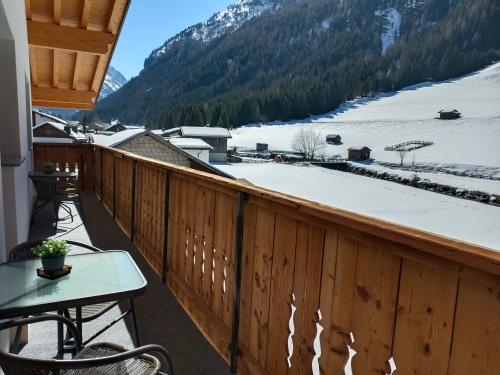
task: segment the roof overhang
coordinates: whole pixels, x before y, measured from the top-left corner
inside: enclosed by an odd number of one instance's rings
[[[32,102],[33,106],[85,109],[93,109],[102,85],[131,0],[73,0],[69,1],[55,0],[25,0],[30,61]]]

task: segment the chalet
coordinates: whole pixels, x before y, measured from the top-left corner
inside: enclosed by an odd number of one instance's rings
[[[114,133],[120,132],[126,130],[139,129],[144,131],[144,127],[139,125],[132,124],[126,125],[119,122],[112,122],[109,126],[104,129],[104,131]]]
[[[439,114],[439,119],[446,120],[454,119],[458,119],[461,118],[461,114],[458,110],[454,109],[455,110],[441,110],[437,113]]]
[[[64,125],[60,123],[56,122],[45,122],[37,125],[33,128],[33,142],[38,143],[85,143],[89,142],[89,138],[83,134],[76,131],[68,124]]]
[[[232,138],[230,133],[226,128],[218,127],[207,127],[183,126],[176,128],[168,129],[161,134],[162,137],[177,137],[201,139],[212,147],[209,153],[210,162],[225,162],[227,159],[227,139]]]
[[[111,135],[97,134],[93,136],[94,143],[109,147],[118,149],[146,157],[166,162],[180,166],[203,171],[221,176],[233,178],[234,177],[214,167],[207,162],[184,150],[168,140],[150,131],[138,129],[128,129]],[[205,146],[198,145],[199,149]],[[195,142],[190,142],[193,147]]]
[[[326,136],[326,142],[329,143],[336,144],[340,144],[341,142],[341,136],[337,134],[330,134]]]
[[[348,149],[348,160],[353,161],[355,161],[366,160],[370,158],[370,155],[371,149],[365,146],[353,146]]]
[[[32,123],[33,127],[40,124],[48,122],[54,122],[64,125],[68,124],[66,123],[68,122],[60,118],[46,113],[36,109],[32,109]]]

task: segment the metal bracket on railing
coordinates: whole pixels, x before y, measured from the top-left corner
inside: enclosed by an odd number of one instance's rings
[[[231,372],[233,374],[237,372],[237,359],[241,352],[238,347],[239,335],[240,307],[241,270],[242,261],[243,245],[244,217],[244,213],[245,203],[248,197],[246,193],[238,192],[237,197],[236,229],[235,242],[235,267],[234,276],[233,301],[232,332],[229,348],[231,352],[230,364]]]

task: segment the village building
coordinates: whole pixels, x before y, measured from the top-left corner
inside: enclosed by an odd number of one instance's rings
[[[191,138],[172,137],[172,138],[166,139],[172,144],[203,161],[207,163],[210,161],[209,156],[210,151],[214,148],[208,144],[201,139]]]
[[[146,157],[166,162],[180,166],[194,169],[214,174],[221,176],[233,178],[234,177],[214,167],[204,160],[200,159],[158,135],[148,130],[133,129],[129,129],[112,135],[96,134],[93,137],[94,143],[109,147],[118,149]]]
[[[67,121],[55,116],[46,113],[36,109],[32,109],[32,123],[33,127],[40,124],[48,122],[54,122],[59,123],[65,125],[67,124]]]
[[[68,124],[65,125],[58,122],[45,122],[37,125],[33,128],[33,142],[38,143],[88,143],[90,140],[88,136],[79,132],[75,131],[73,127]]]
[[[144,127],[140,125],[132,124],[127,125],[123,124],[118,121],[114,121],[108,126],[103,130],[106,132],[115,133],[127,130],[139,129],[144,130]]]
[[[454,109],[455,110],[441,110],[437,113],[439,114],[439,119],[446,120],[454,119],[458,119],[461,118],[461,114],[458,110]]]
[[[371,149],[365,146],[353,146],[348,149],[348,160],[351,161],[357,161],[366,160],[370,158],[370,155]]]
[[[160,135],[167,138],[174,137],[192,138],[201,139],[213,148],[209,151],[209,162],[227,162],[227,139],[232,138],[228,129],[220,127],[212,127],[204,126],[206,127],[183,126],[176,128],[168,129]]]
[[[330,134],[326,136],[326,141],[327,143],[340,144],[341,142],[341,136],[337,134]]]

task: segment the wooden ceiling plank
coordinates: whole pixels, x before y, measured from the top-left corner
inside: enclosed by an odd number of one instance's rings
[[[84,103],[62,102],[49,102],[41,100],[33,100],[32,103],[33,106],[43,107],[58,108],[84,109],[89,109],[89,110],[93,109],[94,105],[92,104]]]
[[[115,10],[117,9],[116,4],[116,0],[111,0],[110,2],[110,6],[108,15],[107,20],[107,26],[106,30],[109,32],[112,32],[112,27],[111,29],[112,24],[111,23],[114,16]]]
[[[56,49],[54,49],[53,52],[53,85],[56,89],[59,85],[59,69],[60,51]]]
[[[93,91],[80,91],[68,89],[61,89],[49,87],[38,87],[32,86],[32,101],[58,102],[65,103],[63,102],[82,103],[93,104],[95,100],[97,93]]]
[[[81,54],[80,54],[77,52],[76,54],[74,71],[72,84],[72,88],[76,90],[77,88],[80,70],[81,60]]]
[[[86,29],[88,25],[90,13],[92,5],[92,0],[85,0],[84,3],[82,13],[81,23],[81,27],[84,29]]]
[[[31,1],[29,0],[25,0],[25,7],[27,19],[31,19]]]
[[[61,23],[61,1],[63,0],[54,0],[54,21],[55,23],[60,25]]]
[[[36,48],[30,46],[29,51],[30,66],[31,76],[31,81],[33,86],[37,86],[38,84],[38,74],[36,60]]]
[[[94,31],[58,25],[51,24],[32,21],[27,21],[28,31],[28,40],[30,45],[49,48],[53,48],[74,51],[86,52],[100,55],[108,53],[110,47],[115,41],[115,37],[112,33]]]

